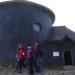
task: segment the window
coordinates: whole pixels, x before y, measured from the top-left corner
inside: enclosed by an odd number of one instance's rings
[[[36,22],[33,26],[33,28],[36,32],[40,32],[42,29],[42,28],[41,24],[37,23]]]

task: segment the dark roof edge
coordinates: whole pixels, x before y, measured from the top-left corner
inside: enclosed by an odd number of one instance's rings
[[[34,2],[28,1],[2,1],[4,2],[0,2],[0,6],[2,4],[6,5],[7,4],[17,3],[21,3],[26,4],[24,3],[28,4],[40,7],[49,13],[50,17],[51,17],[52,23],[53,24],[55,20],[55,15],[52,10],[45,6]]]

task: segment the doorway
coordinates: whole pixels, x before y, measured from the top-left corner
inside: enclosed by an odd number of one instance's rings
[[[71,52],[69,51],[65,51],[64,54],[64,59],[65,65],[72,65],[72,61]]]

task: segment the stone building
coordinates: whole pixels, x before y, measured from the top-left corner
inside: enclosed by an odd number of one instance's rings
[[[17,51],[17,46],[19,42],[22,42],[24,44],[25,48],[27,47],[28,43],[32,42],[33,41],[37,41],[37,40],[41,42],[42,42],[47,39],[49,34],[52,34],[50,33],[51,31],[51,27],[54,22],[55,18],[55,16],[53,12],[49,9],[43,6],[32,2],[20,0],[12,0],[14,1],[9,1],[1,2],[0,5],[0,59],[14,59]]]
[[[57,27],[53,27],[52,24],[53,24],[55,20],[55,16],[53,12],[49,9],[41,5],[31,2],[22,0],[23,1],[19,0],[14,1],[16,0],[12,1],[2,2],[0,4],[0,59],[15,59],[15,57],[17,50],[17,46],[19,42],[23,42],[25,47],[26,48],[29,42],[34,41],[34,42],[36,41],[40,41],[43,46],[44,46],[43,49],[45,54],[44,55],[44,59],[46,58],[49,64],[54,64],[71,65],[75,65],[75,59],[74,61],[75,55],[75,33],[67,28],[63,26]]]
[[[64,26],[59,26],[55,27],[52,27],[52,32],[51,30],[52,33],[51,38],[47,41],[46,45],[47,43],[48,56],[47,56],[49,61],[47,61],[51,64],[67,65],[75,65],[75,32],[71,31],[71,30]]]

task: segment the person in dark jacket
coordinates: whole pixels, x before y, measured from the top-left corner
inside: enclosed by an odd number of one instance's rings
[[[41,45],[39,41],[35,42],[35,68],[38,73],[42,72],[42,67],[43,63],[41,62],[43,62],[42,57],[44,53],[42,50]]]

